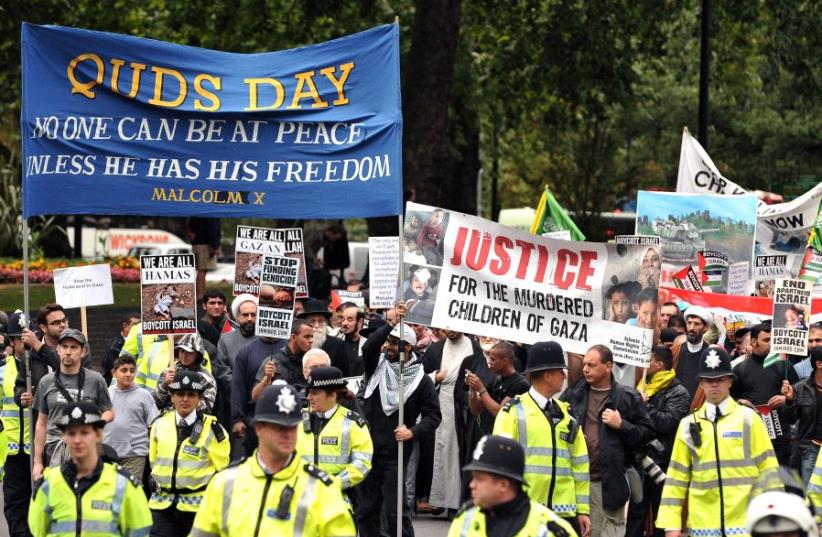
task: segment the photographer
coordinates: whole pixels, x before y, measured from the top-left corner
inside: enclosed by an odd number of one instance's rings
[[[649,414],[657,434],[656,439],[649,444],[647,449],[639,451],[636,456],[636,468],[645,470],[642,503],[630,503],[626,533],[626,537],[641,537],[650,533],[646,527],[646,519],[649,505],[654,519],[658,510],[664,481],[664,472],[668,469],[676,431],[681,419],[687,415],[689,410],[690,396],[688,392],[675,377],[673,369],[673,356],[669,348],[663,345],[653,347],[643,394],[648,404]],[[656,530],[652,533],[658,537],[664,537],[664,531]],[[654,464],[658,469],[652,469]]]

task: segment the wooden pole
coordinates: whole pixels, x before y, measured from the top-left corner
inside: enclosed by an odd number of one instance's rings
[[[396,537],[402,537],[403,506],[405,505],[404,488],[404,442],[398,442],[398,448],[397,503],[397,530]],[[399,316],[400,330],[400,338],[399,351],[400,365],[399,363],[400,376],[398,384],[398,399],[399,403],[398,412],[399,417],[398,419],[400,427],[404,425],[404,384],[403,380],[405,355],[403,342],[404,336],[404,316]],[[402,242],[403,222],[403,214],[398,215],[398,222],[399,226],[398,230],[399,250],[399,268],[398,275],[399,283],[398,288],[401,289],[403,262],[403,246]]]
[[[89,338],[88,329],[87,314],[87,310],[86,306],[81,306],[80,310],[81,320],[81,330],[88,340]]]
[[[25,329],[30,327],[30,323],[29,313],[30,309],[29,261],[29,250],[28,246],[30,233],[27,218],[23,217],[22,233],[23,247],[23,315]],[[28,407],[27,413],[29,421],[30,467],[30,477],[33,491],[33,478],[34,444],[35,422],[33,404]],[[24,361],[26,372],[26,391],[32,394],[32,384],[30,350],[26,350]],[[23,451],[23,445],[19,448]]]

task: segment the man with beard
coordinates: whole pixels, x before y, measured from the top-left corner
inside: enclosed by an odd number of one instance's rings
[[[231,415],[230,406],[233,366],[237,355],[242,347],[258,338],[254,335],[257,310],[257,298],[250,294],[241,294],[234,299],[231,305],[232,316],[239,324],[238,329],[223,334],[219,340],[216,358],[212,364],[213,371],[217,384],[219,405],[216,410],[218,419],[226,430],[230,430]]]
[[[767,407],[774,422],[775,436],[772,440],[773,448],[780,465],[788,465],[791,451],[790,431],[784,411],[786,396],[782,394],[783,381],[787,380],[791,385],[800,381],[790,361],[779,358],[767,365],[763,362],[770,354],[771,325],[763,323],[753,326],[750,332],[751,340],[751,353],[748,359],[738,364],[733,370],[735,377],[731,390],[731,396],[741,404],[757,409]]]
[[[345,346],[346,356],[349,366],[349,376],[358,376],[362,375],[364,368],[362,357],[362,348],[366,340],[361,334],[364,321],[365,315],[356,304],[349,302],[345,302],[338,307],[337,311],[339,312],[341,320],[340,332]]]
[[[431,506],[456,511],[460,505],[460,489],[453,484],[459,483],[461,478],[460,437],[464,435],[465,424],[469,411],[464,379],[466,359],[474,366],[480,361],[485,362],[485,358],[481,349],[476,341],[460,332],[447,330],[445,339],[430,346],[423,358],[424,368],[438,388],[438,396],[442,417],[442,421],[434,436],[432,476],[429,502]],[[428,463],[421,458],[419,467],[426,468]],[[418,485],[417,496],[424,497]]]
[[[441,419],[435,387],[414,354],[415,335],[410,326],[405,325],[401,333],[399,322],[385,324],[370,335],[363,349],[366,385],[362,404],[363,414],[369,424],[374,447],[372,470],[359,486],[360,500],[356,515],[359,534],[363,537],[376,537],[380,536],[380,513],[384,508],[387,519],[389,535],[396,535],[397,510],[398,442],[404,442],[407,448],[415,437],[433,434]],[[408,503],[403,501],[402,532],[404,537],[413,537],[414,533]],[[399,382],[403,382],[404,404],[404,423],[398,426],[399,397]],[[411,449],[403,449],[404,469],[406,469]],[[405,306],[401,303],[396,306],[400,317],[405,315]],[[403,352],[404,366],[399,365],[401,347]]]
[[[329,356],[331,360],[331,365],[340,369],[345,377],[351,376],[350,365],[347,358],[345,344],[339,339],[335,337],[329,337],[328,330],[328,321],[332,314],[328,310],[325,304],[322,300],[317,300],[314,299],[305,301],[304,311],[296,315],[297,318],[306,322],[313,330],[313,348],[319,348],[326,352]],[[300,384],[305,384],[302,380]]]
[[[698,306],[691,306],[685,311],[686,331],[686,342],[680,349],[677,363],[675,368],[677,380],[687,389],[692,399],[696,393],[699,382],[697,375],[699,367],[699,360],[703,351],[708,345],[703,340],[704,335],[712,324],[711,314],[705,309]]]

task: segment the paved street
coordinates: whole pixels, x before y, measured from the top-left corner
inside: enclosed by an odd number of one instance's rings
[[[416,537],[446,537],[450,523],[445,517],[432,517],[429,515],[422,515],[414,519],[414,525]]]

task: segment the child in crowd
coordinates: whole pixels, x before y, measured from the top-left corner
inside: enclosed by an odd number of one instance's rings
[[[114,420],[105,427],[103,442],[114,449],[117,453],[120,465],[131,473],[137,480],[141,481],[149,449],[149,426],[159,413],[150,392],[135,385],[136,363],[134,357],[123,355],[116,358],[112,372],[115,381],[109,389],[115,415]]]

